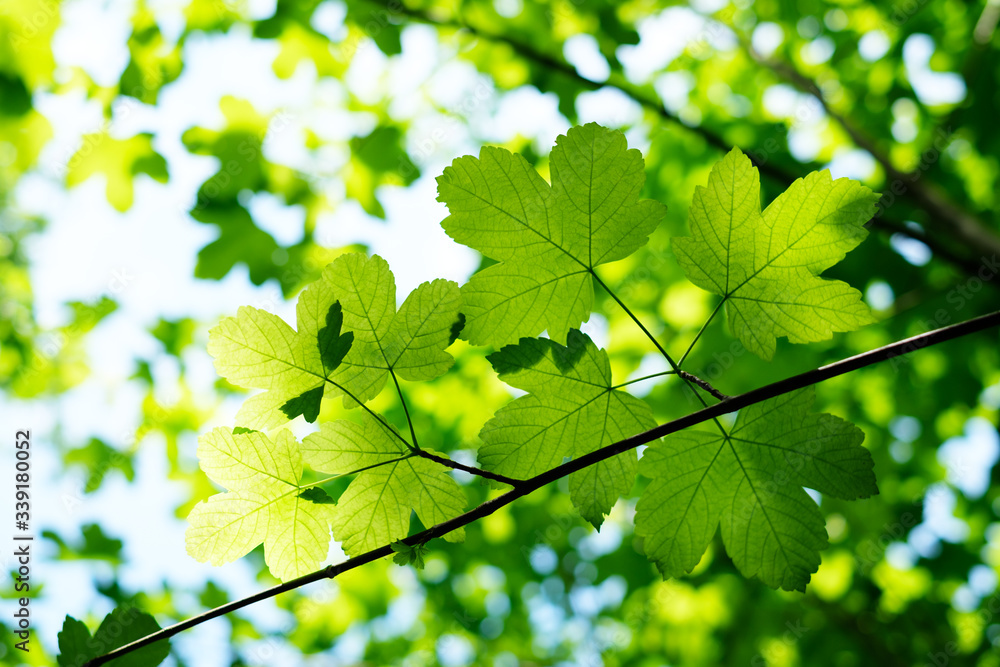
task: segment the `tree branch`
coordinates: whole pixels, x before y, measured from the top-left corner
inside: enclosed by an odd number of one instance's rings
[[[519,480],[471,466],[468,466],[447,458],[436,455],[423,449],[413,451],[413,455],[423,458],[434,461],[444,466],[454,469],[463,471],[473,475],[481,477],[512,486],[516,488],[523,483],[523,480]]]
[[[694,375],[686,371],[680,370],[678,374],[684,379],[692,382],[708,392],[714,397],[720,400],[727,400],[733,397],[723,393],[712,386],[709,382]]]
[[[912,337],[743,393],[579,457],[519,483],[513,490],[483,503],[470,511],[402,540],[410,546],[421,544],[469,524],[556,480],[622,453],[695,425],[784,394],[878,363],[898,358],[924,348],[1000,326],[1000,311]],[[158,631],[89,661],[82,667],[98,667],[120,657],[213,619],[261,601],[323,579],[329,579],[394,553],[388,544],[336,564],[218,607]]]
[[[828,103],[818,85],[811,79],[800,72],[790,63],[765,58],[755,51],[750,43],[741,35],[739,39],[749,56],[801,91],[810,95],[818,101],[826,113],[842,127],[855,145],[869,153],[885,170],[888,183],[895,195],[897,187],[902,187],[915,203],[927,213],[931,221],[974,250],[974,254],[1000,254],[1000,239],[979,219],[956,204],[943,192],[932,183],[922,179],[922,171],[903,171],[895,167],[887,155],[880,151],[873,140]],[[935,145],[934,150],[940,151]]]
[[[464,31],[491,42],[506,45],[525,59],[564,75],[587,90],[596,90],[606,87],[616,89],[640,104],[687,131],[700,135],[708,144],[725,153],[732,149],[732,144],[723,138],[721,134],[702,125],[692,126],[684,124],[679,118],[664,107],[660,100],[632,84],[619,72],[615,72],[604,82],[595,82],[580,75],[572,65],[558,57],[543,52],[532,45],[506,35],[491,32],[455,18],[440,16],[428,11],[408,7],[399,0],[365,0],[387,12],[404,16],[413,21],[437,27]],[[918,192],[909,187],[903,192],[934,215],[930,219],[935,225],[939,222],[972,247],[978,255],[1000,253],[1000,240],[979,224],[975,217],[933,193],[921,198]],[[912,230],[896,222],[888,224],[883,220],[873,218],[867,225],[880,232],[890,231],[915,238],[927,245],[934,253],[969,275],[975,275],[977,266],[975,262],[957,255],[936,238],[925,235],[915,235]],[[799,177],[770,161],[760,162],[755,160],[751,150],[747,155],[762,174],[787,187]],[[903,179],[901,183],[911,185],[916,182]],[[889,174],[892,182],[899,180]]]

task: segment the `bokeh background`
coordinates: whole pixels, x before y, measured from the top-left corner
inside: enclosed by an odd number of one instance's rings
[[[197,435],[231,422],[244,395],[219,379],[205,350],[208,327],[246,303],[289,316],[296,293],[342,251],[365,249],[389,260],[402,295],[432,277],[466,281],[482,258],[444,236],[434,179],[451,160],[490,142],[520,152],[547,175],[547,155],[558,133],[589,120],[620,129],[646,157],[646,195],[668,204],[668,216],[647,247],[604,273],[672,351],[681,354],[716,303],[685,281],[670,252],[670,236],[684,235],[692,192],[726,148],[737,144],[761,166],[765,204],[796,178],[823,167],[887,193],[868,240],[829,274],[862,289],[880,324],[814,346],[780,344],[775,363],[764,363],[734,346],[720,317],[707,330],[689,367],[731,395],[924,330],[995,310],[998,303],[1000,108],[1000,2],[979,0],[661,2],[653,0],[392,0],[0,0],[0,418],[5,430],[0,476],[10,489],[15,429],[33,430],[34,651],[15,652],[7,618],[0,626],[0,664],[54,665],[56,635],[67,613],[94,626],[117,604],[132,600],[165,625],[272,584],[260,551],[222,568],[197,563],[184,552],[185,513],[215,490],[196,465]],[[832,544],[805,594],[776,592],[739,576],[717,541],[690,577],[664,583],[631,543],[635,497],[621,500],[599,534],[578,518],[558,484],[470,526],[465,545],[433,544],[424,571],[380,562],[209,623],[174,639],[170,665],[776,665],[1000,665],[1000,487],[997,479],[1000,355],[994,331],[823,383],[817,406],[858,423],[874,456],[881,495],[851,504],[818,496]],[[410,387],[422,441],[463,461],[474,462],[478,428],[511,396],[478,350],[459,341],[454,371],[432,383]],[[608,350],[620,381],[666,369],[618,309],[601,299],[585,330]],[[631,386],[664,421],[691,409],[688,396],[670,383]],[[387,391],[375,406],[401,425],[403,414]],[[488,496],[483,486],[460,474],[472,504]]]

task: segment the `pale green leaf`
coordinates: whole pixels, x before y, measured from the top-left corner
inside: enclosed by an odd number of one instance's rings
[[[480,434],[484,444],[479,451],[478,458],[482,468],[514,478],[527,478],[559,465],[564,459],[577,457],[655,426],[651,410],[644,402],[622,391],[613,389],[608,358],[588,337],[576,330],[570,330],[567,347],[546,339],[522,339],[519,345],[505,347],[489,357],[501,379],[513,386],[531,393],[506,405],[484,426]],[[571,498],[585,519],[598,527],[620,496],[630,491],[635,479],[637,458],[634,450],[611,458],[595,466],[569,475]]]
[[[355,334],[354,344],[330,379],[345,397],[345,406],[370,400],[382,390],[392,371],[402,379],[417,381],[434,379],[445,373],[454,361],[445,350],[450,344],[452,329],[459,319],[460,291],[454,282],[440,279],[424,283],[411,292],[397,312],[395,281],[386,261],[377,255],[370,258],[357,252],[341,256],[325,269],[323,275],[327,301],[339,301],[343,308],[344,326]]]
[[[824,520],[815,503],[804,490],[804,486],[841,499],[864,498],[877,493],[871,456],[861,444],[864,433],[849,423],[829,414],[810,414],[815,394],[810,387],[743,408],[728,436],[716,431],[690,430],[675,434],[647,448],[640,463],[641,473],[653,479],[637,503],[635,525],[647,557],[654,561],[664,577],[674,577],[693,570],[719,525],[726,550],[740,571],[747,577],[756,576],[769,586],[802,591],[820,562],[819,551],[827,546]]]
[[[261,432],[253,431],[234,435],[230,429],[216,428],[200,437],[197,452],[201,469],[215,483],[230,490],[254,489],[261,492],[286,485],[296,485],[302,473],[301,457],[293,437],[287,430],[279,431],[276,441],[278,446]]]
[[[817,277],[825,270],[842,260],[847,252],[857,246],[868,234],[863,225],[874,215],[878,194],[848,178],[833,180],[826,169],[797,180],[761,213],[759,175],[748,158],[735,148],[712,168],[707,187],[697,187],[690,211],[691,237],[673,238],[673,249],[688,278],[699,287],[724,297],[731,330],[747,348],[767,360],[773,357],[777,337],[787,337],[793,344],[828,340],[835,332],[852,331],[874,321],[859,292],[842,282]]]
[[[411,509],[422,523],[429,527],[455,517],[464,512],[467,504],[465,493],[440,464],[422,458],[412,457],[377,467],[358,474],[338,501],[333,521],[333,534],[347,554],[353,556],[403,538],[408,534]],[[464,528],[445,535],[448,541],[460,541],[464,539]]]
[[[272,574],[283,582],[316,571],[328,555],[330,539],[330,525],[335,505],[315,502],[299,494],[281,496],[271,507],[269,513],[270,526],[264,540],[265,560]]]
[[[457,516],[465,510],[467,499],[461,488],[440,464],[413,455],[390,427],[367,415],[362,424],[344,420],[324,423],[318,432],[306,437],[303,443],[303,456],[310,466],[318,471],[335,475],[358,473],[338,501],[333,520],[333,534],[348,555],[356,555],[408,536],[410,511],[415,512],[422,523],[428,527]],[[446,539],[458,541],[464,538],[464,530],[459,530],[447,535]]]
[[[323,423],[318,431],[305,437],[301,445],[301,450],[304,462],[315,470],[336,475],[347,474],[371,466],[382,464],[399,458],[409,453],[401,441],[390,432],[388,427],[377,420],[366,416],[361,424],[346,420],[337,420]]]
[[[232,383],[245,388],[275,389],[291,397],[322,384],[324,375],[317,342],[300,335],[279,317],[272,313],[248,306],[241,306],[236,317],[226,317],[209,332],[208,352],[214,357],[217,372]]]
[[[331,292],[323,281],[318,281],[301,293],[297,309],[298,332],[277,316],[258,308],[240,307],[236,318],[227,317],[209,332],[208,350],[215,360],[215,367],[219,374],[235,385],[265,391],[246,400],[237,415],[237,425],[263,431],[278,427],[301,414],[312,423],[318,416],[323,395],[336,389],[329,379],[352,348],[355,334],[350,331],[341,333],[344,319],[341,304],[330,298]]]
[[[299,445],[289,431],[281,429],[273,440],[258,431],[234,433],[220,427],[200,438],[198,453],[202,468],[212,480],[229,490],[197,504],[188,516],[189,526],[186,533],[186,550],[197,560],[219,565],[238,559],[263,542],[266,562],[272,574],[285,581],[315,570],[326,557],[330,540],[329,527],[333,511],[332,503],[316,502],[316,493],[304,493],[299,484],[303,469]]]
[[[461,291],[467,320],[464,335],[472,344],[500,346],[547,330],[554,340],[564,341],[569,331],[588,319],[594,296],[591,274],[595,266],[626,257],[643,245],[664,215],[664,207],[656,201],[638,199],[645,178],[643,158],[637,150],[628,150],[624,135],[593,123],[573,128],[558,138],[551,155],[551,188],[522,157],[496,147],[483,147],[479,157],[459,157],[438,179],[439,200],[447,204],[450,214],[441,224],[452,238],[502,263],[478,273]]]

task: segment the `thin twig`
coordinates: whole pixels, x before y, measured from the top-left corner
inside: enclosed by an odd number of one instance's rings
[[[402,15],[413,21],[438,27],[465,31],[474,36],[494,43],[506,45],[523,58],[563,75],[586,90],[597,90],[606,87],[616,89],[678,127],[701,136],[708,144],[726,153],[733,147],[721,134],[700,124],[692,126],[683,123],[656,98],[628,81],[620,72],[613,72],[606,82],[594,82],[580,75],[572,65],[560,58],[540,51],[532,45],[503,34],[494,33],[455,18],[438,16],[428,11],[408,7],[398,0],[366,0],[385,11]],[[931,216],[930,222],[936,224],[941,221],[974,247],[978,255],[1000,253],[1000,240],[977,222],[975,217],[935,195],[919,200],[921,205],[946,217]],[[900,224],[885,225],[883,219],[872,219],[867,225],[880,232],[893,232],[916,238],[927,245],[935,254],[970,275],[975,275],[978,266],[967,258],[960,258],[937,238],[925,235],[917,236],[912,230]],[[761,173],[786,187],[799,177],[771,161],[756,161],[753,151],[747,151],[747,155]],[[922,192],[907,188],[903,194],[912,197],[916,202]]]
[[[686,371],[680,370],[679,375],[686,380],[693,382],[710,393],[711,395],[720,400],[727,400],[733,397],[727,395],[716,389],[707,381],[700,378]]]
[[[983,316],[906,339],[743,393],[574,459],[524,481],[507,493],[485,502],[470,511],[402,540],[410,546],[425,543],[471,523],[556,480],[622,453],[703,422],[874,364],[899,358],[918,350],[1000,326],[1000,310]],[[394,553],[388,544],[376,549],[249,596],[223,605],[165,628],[89,661],[82,667],[98,667],[112,660],[211,620],[258,602],[323,579],[328,579]]]
[[[816,99],[827,114],[841,126],[855,145],[869,153],[885,170],[888,182],[893,188],[902,187],[915,203],[927,213],[930,220],[955,235],[968,247],[974,248],[977,254],[1000,254],[1000,239],[979,219],[956,204],[942,191],[931,182],[922,178],[922,173],[918,171],[905,172],[895,167],[887,155],[878,149],[874,141],[847,118],[828,103],[818,85],[811,79],[797,70],[791,63],[766,58],[757,53],[745,37],[740,36],[740,42],[752,59],[770,69],[781,78]]]
[[[663,376],[678,374],[674,371],[670,370],[657,373],[650,374],[621,383],[610,387],[611,390],[619,389],[629,385]]]
[[[444,466],[469,473],[474,475],[506,484],[517,488],[524,480],[519,480],[471,466],[468,466],[447,458],[436,455],[424,449],[414,451],[414,455],[430,460],[434,461]]]

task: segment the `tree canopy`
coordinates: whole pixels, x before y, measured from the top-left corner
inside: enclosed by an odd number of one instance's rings
[[[1000,7],[994,2],[647,2],[496,0],[182,0],[172,3],[23,0],[0,10],[0,413],[11,430],[30,429],[32,569],[30,595],[30,653],[9,616],[0,626],[0,663],[77,665],[209,610],[222,617],[130,653],[107,665],[790,665],[941,664],[999,665],[1000,366],[995,316],[1000,265],[1000,151],[993,117],[1000,106]],[[6,489],[17,473],[13,446],[0,463]]]

